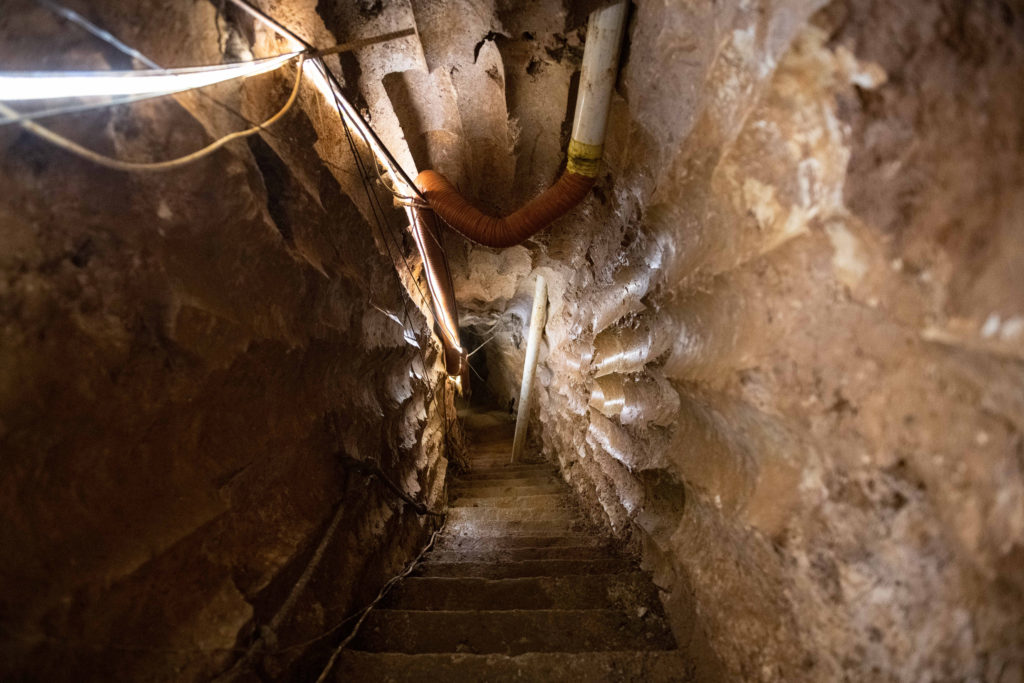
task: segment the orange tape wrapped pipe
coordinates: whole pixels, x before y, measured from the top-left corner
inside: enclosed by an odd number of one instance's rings
[[[594,178],[567,171],[563,173],[557,182],[540,195],[512,214],[503,218],[494,217],[483,213],[468,202],[454,186],[441,174],[431,170],[425,170],[418,175],[415,181],[430,207],[452,228],[466,237],[485,246],[499,248],[518,245],[576,206],[587,194],[595,182]]]

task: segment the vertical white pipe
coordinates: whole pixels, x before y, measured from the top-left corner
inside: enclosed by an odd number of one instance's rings
[[[569,149],[567,169],[571,172],[590,177],[597,177],[603,148],[610,103],[618,68],[620,46],[625,22],[627,2],[623,1],[594,11],[589,18],[580,82]]]
[[[522,384],[521,388],[511,463],[515,463],[520,459],[525,443],[532,396],[532,385],[538,358],[539,347],[546,319],[546,282],[542,275],[537,275],[535,294],[531,316],[528,342],[525,358]]]

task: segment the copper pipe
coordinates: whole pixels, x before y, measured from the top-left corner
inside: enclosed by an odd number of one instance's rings
[[[450,316],[448,321],[439,321],[438,326],[444,352],[444,361],[447,374],[452,377],[466,375],[468,371],[468,359],[457,335],[458,312],[449,267],[444,249],[440,227],[433,211],[428,208],[413,207],[411,227],[427,272],[427,281],[431,294],[435,316]],[[468,382],[468,377],[464,377],[464,382]]]
[[[427,169],[416,176],[416,184],[433,211],[455,230],[468,238],[485,246],[499,248],[518,245],[576,206],[587,194],[595,182],[594,178],[566,171],[554,185],[524,206],[507,217],[499,218],[485,214],[472,205],[442,174]]]

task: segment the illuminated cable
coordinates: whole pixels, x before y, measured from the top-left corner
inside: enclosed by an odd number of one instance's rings
[[[118,106],[153,99],[162,95],[138,95],[112,98],[107,101],[77,104],[51,108],[29,112],[16,112],[17,116],[13,118],[0,119],[0,126],[16,124],[26,121],[35,120],[62,114],[77,113],[98,109]]]
[[[230,0],[233,4],[269,26],[280,35],[291,41],[293,46],[301,46],[315,56],[308,63],[311,68],[307,77],[329,102],[333,99],[344,123],[352,124],[377,158],[383,163],[397,190],[408,196],[415,196],[423,200],[423,194],[373,130],[341,92],[341,87],[322,59],[310,44],[247,0]],[[461,355],[466,353],[459,342],[458,328],[453,314],[441,302],[437,295],[440,290],[434,270],[428,266],[424,268],[434,304],[436,322],[441,329],[444,341]],[[411,206],[403,206],[411,227],[416,226],[418,221]],[[425,265],[429,262],[416,229],[412,230]],[[449,288],[451,288],[449,271]]]
[[[5,102],[106,96],[167,95],[273,71],[301,53],[295,52],[241,63],[173,69],[160,69],[121,71],[0,72],[0,100]]]
[[[125,161],[106,156],[88,149],[32,121],[21,121],[22,127],[53,144],[88,160],[108,168],[123,171],[159,171],[172,169],[198,160],[210,154],[233,140],[252,135],[275,123],[288,112],[297,98],[302,78],[304,57],[300,57],[293,88],[287,101],[279,111],[262,123],[242,131],[238,131],[222,137],[203,148],[192,153],[175,159],[158,162],[137,162]],[[17,116],[17,112],[0,103],[0,112],[8,117]]]
[[[52,0],[34,0],[40,5],[110,45],[126,55],[153,69],[163,70],[161,66],[140,51],[126,44],[110,32],[93,23],[80,14]],[[201,97],[213,103],[232,114],[250,126],[257,125],[238,111],[220,100],[200,90],[197,94]],[[59,109],[22,116],[23,119],[34,119],[58,113],[67,113],[108,105],[106,103],[99,105],[83,105],[83,109],[68,108],[64,111]],[[140,96],[138,100],[127,98],[110,104],[125,104],[146,98]],[[13,119],[6,122],[0,122],[0,126],[13,122]],[[269,136],[273,134],[268,131]]]
[[[355,109],[340,92],[341,86],[320,57],[309,61],[322,66],[323,83],[319,81],[314,72],[306,75],[329,101],[333,97],[340,100],[340,104],[353,125],[359,130],[360,134],[378,157],[383,159],[393,175],[400,177],[404,186],[409,188],[413,194],[421,198],[423,197],[413,181],[397,161],[372,129],[365,122]],[[318,55],[316,48],[262,10],[254,5],[248,0],[229,0],[237,7],[268,26],[281,36],[291,41],[293,48],[301,48],[313,55]],[[400,185],[395,177],[396,186]]]

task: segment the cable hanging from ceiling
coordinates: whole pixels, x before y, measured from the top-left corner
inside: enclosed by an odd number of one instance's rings
[[[287,113],[295,102],[299,93],[303,70],[304,56],[299,52],[298,57],[299,61],[294,83],[287,101],[274,115],[262,122],[249,128],[222,136],[201,149],[178,158],[156,162],[136,162],[117,159],[91,150],[31,120],[20,121],[22,127],[43,139],[59,147],[97,164],[114,170],[127,171],[162,171],[180,167],[199,160],[211,154],[231,141],[253,135],[272,125]],[[16,117],[19,113],[0,101],[0,113],[8,117]],[[4,76],[0,74],[0,89],[4,84]],[[172,92],[180,92],[189,88],[182,88]],[[293,59],[293,55],[288,55],[287,60]],[[278,68],[281,64],[275,64],[273,68]],[[154,94],[150,91],[144,94]]]
[[[304,75],[336,107],[364,183],[370,181],[366,166],[351,140],[350,125],[373,153],[373,169],[379,182],[395,197],[395,204],[405,210],[417,249],[423,259],[425,280],[431,294],[430,305],[421,290],[424,306],[432,309],[442,342],[446,372],[455,379],[464,374],[468,358],[460,343],[453,286],[436,216],[427,208],[420,190],[373,130],[341,92],[341,86],[322,57],[414,34],[414,29],[404,29],[319,50],[245,0],[230,0],[234,5],[264,23],[291,43],[292,51],[267,58],[220,65],[166,69],[75,12],[49,0],[36,1],[147,66],[149,70],[84,72],[0,72],[0,125],[15,124],[69,152],[110,169],[130,172],[171,170],[202,159],[232,141],[260,133],[284,117],[296,101]],[[225,135],[201,149],[178,158],[155,162],[126,161],[95,152],[36,122],[38,118],[64,112],[82,111],[99,106],[113,106],[202,88],[214,84],[271,72],[296,59],[298,63],[293,88],[283,107],[262,123],[249,122],[248,128]],[[107,97],[109,101],[93,104],[66,105],[39,112],[21,112],[3,102],[29,102],[42,100]],[[379,227],[387,225],[386,212],[367,187],[371,209]],[[403,254],[411,282],[419,289],[419,282]],[[217,100],[213,101],[244,119],[242,115]],[[390,235],[400,255],[399,241]],[[382,165],[390,183],[380,174]],[[392,246],[382,239],[390,254]]]

